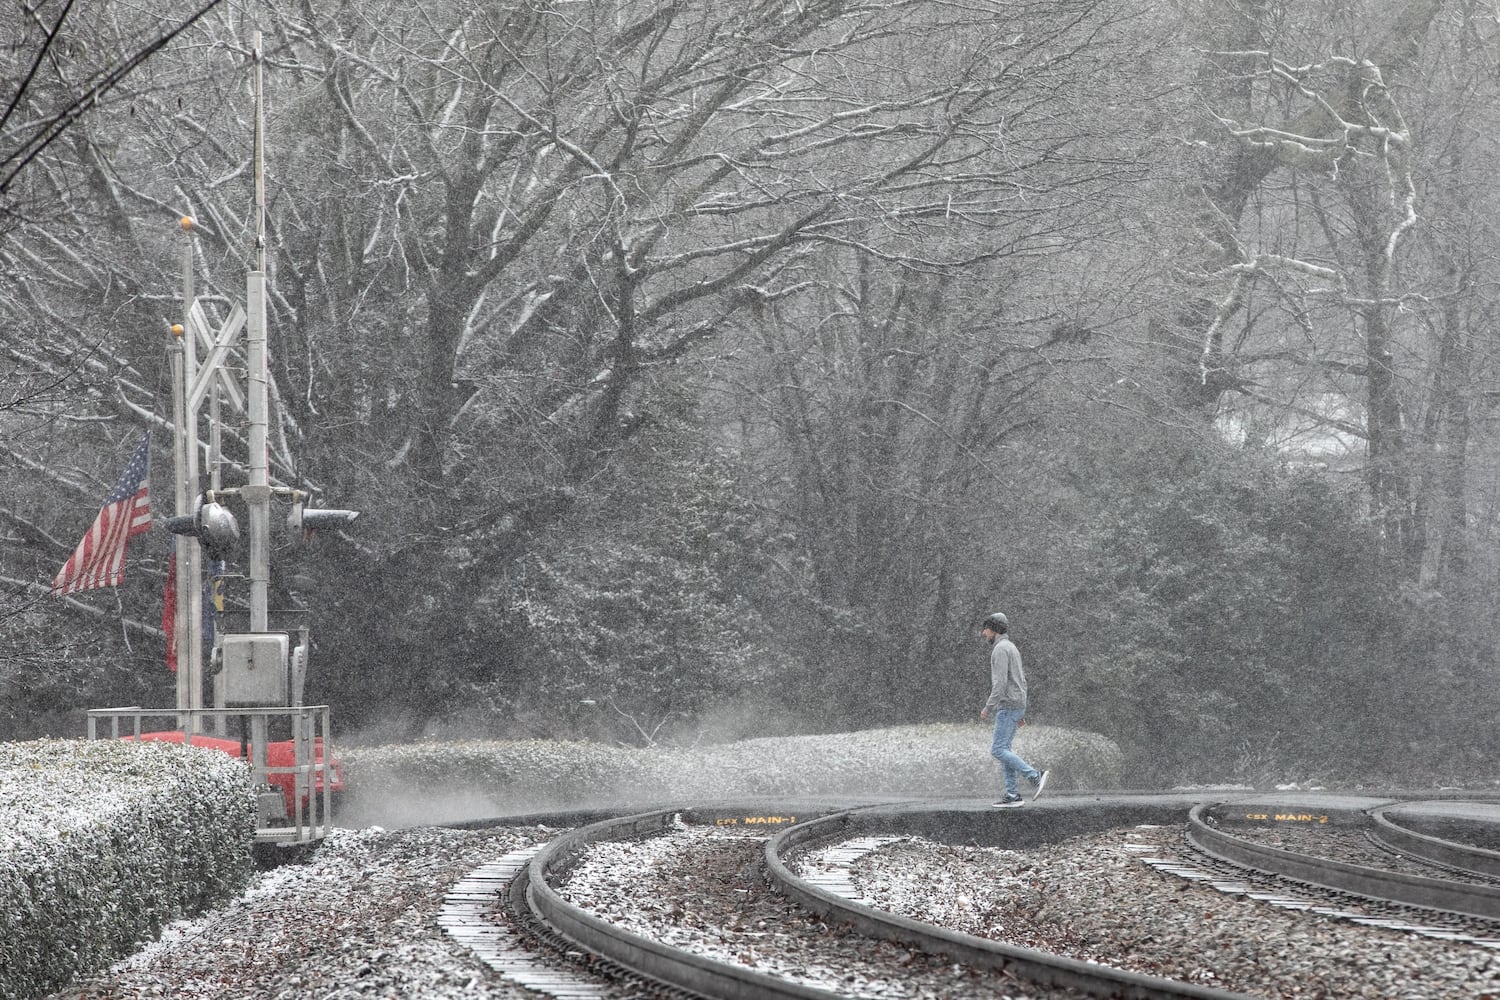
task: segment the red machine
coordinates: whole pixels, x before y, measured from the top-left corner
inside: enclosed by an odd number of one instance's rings
[[[314,775],[311,789],[304,788],[301,795],[303,816],[317,816],[327,783],[335,809],[345,787],[344,775],[340,761],[335,757],[325,763],[323,739],[317,736],[313,741]],[[297,809],[295,742],[290,740],[268,742],[266,746],[267,783],[279,789],[285,801],[286,816],[295,816]],[[245,756],[246,745],[239,740],[194,734],[189,745],[216,749],[238,759]],[[141,732],[139,740],[182,744],[185,738],[182,731]]]
[[[90,710],[87,714],[88,738],[164,742],[209,748],[246,762],[255,794],[255,841],[258,846],[298,847],[316,843],[331,833],[333,812],[345,788],[345,772],[328,741],[330,712],[327,705],[231,705],[213,709],[145,709],[138,706]],[[289,733],[291,739],[273,739]]]

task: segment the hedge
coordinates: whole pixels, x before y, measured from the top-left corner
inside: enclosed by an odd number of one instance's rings
[[[156,937],[166,924],[239,894],[253,871],[254,802],[244,764],[216,751],[163,743],[47,740],[0,744],[0,901],[0,999],[45,996],[135,950],[143,940]]]
[[[991,727],[977,723],[901,726],[847,733],[779,737],[686,747],[663,746],[643,748],[534,740],[469,740],[338,747],[350,788],[344,800],[344,821],[396,826],[592,807],[766,797],[994,797],[1000,790],[998,767],[990,755]],[[1118,788],[1124,761],[1116,744],[1095,734],[1035,724],[1020,730],[1016,749],[1038,766],[1054,769],[1054,788]]]

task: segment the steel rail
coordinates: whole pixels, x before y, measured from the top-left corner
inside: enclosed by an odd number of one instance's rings
[[[1373,825],[1371,836],[1384,847],[1427,862],[1490,878],[1500,878],[1500,852],[1455,840],[1443,838],[1418,831],[1395,820],[1391,814],[1397,810],[1398,806],[1387,806],[1373,810],[1370,814]]]
[[[1064,829],[1070,834],[1126,823],[1181,823],[1184,805],[1159,807],[1141,805],[1028,811],[980,815],[984,831],[976,829],[974,813],[942,813],[881,807],[847,811],[793,825],[775,836],[764,847],[764,863],[774,886],[791,900],[831,921],[847,923],[866,936],[896,942],[974,968],[1007,973],[1030,983],[1075,990],[1096,997],[1128,998],[1132,1000],[1245,1000],[1247,995],[1109,967],[984,938],[902,917],[839,895],[795,874],[784,860],[792,854],[822,844],[878,834],[919,834],[942,840],[944,832],[957,833],[956,842],[972,842],[978,835],[992,842],[997,838],[1010,844],[1044,842]]]
[[[787,817],[763,848],[762,866],[774,889],[802,908],[870,939],[888,941],[977,970],[1001,972],[1036,985],[1125,1000],[1245,1000],[1245,994],[1123,970],[966,934],[885,912],[796,875],[787,862],[794,854],[817,846],[879,835],[920,836],[940,842],[1025,848],[1043,846],[1066,836],[1134,824],[1186,825],[1186,839],[1194,848],[1224,863],[1258,869],[1339,891],[1492,919],[1489,904],[1475,905],[1475,897],[1492,897],[1495,912],[1500,913],[1500,890],[1443,880],[1406,876],[1300,855],[1235,837],[1214,825],[1212,810],[1232,805],[1193,797],[1116,795],[1051,801],[1023,810],[1000,812],[913,802],[805,807],[800,817]],[[618,968],[605,978],[634,978],[641,995],[759,1000],[829,1000],[839,994],[677,949],[627,930],[563,898],[558,888],[595,843],[657,837],[681,822],[708,824],[749,813],[743,806],[724,804],[708,808],[653,808],[648,812],[571,817],[587,822],[542,846],[506,891],[536,919],[532,935],[551,939],[553,949],[578,950]],[[1336,821],[1369,825],[1367,807],[1350,809]],[[465,825],[489,826],[493,820]]]
[[[646,978],[663,984],[667,989],[684,990],[703,997],[736,1000],[834,1000],[841,995],[813,988],[738,966],[707,959],[652,940],[619,927],[562,898],[553,883],[563,879],[593,843],[649,837],[665,832],[685,810],[666,810],[607,820],[570,832],[550,842],[531,861],[528,870],[527,903],[540,920],[577,947],[609,959]]]
[[[1228,863],[1273,874],[1328,889],[1376,899],[1490,919],[1500,919],[1500,888],[1453,880],[1411,875],[1317,857],[1257,843],[1234,835],[1210,820],[1217,805],[1204,802],[1190,809],[1186,834],[1189,844],[1206,855]]]
[[[1186,805],[1078,805],[1071,809],[1035,810],[1030,822],[1022,816],[919,808],[907,803],[854,809],[790,825],[771,838],[763,852],[768,876],[781,893],[815,913],[848,924],[865,937],[894,942],[980,970],[1004,972],[1027,982],[1122,1000],[1246,1000],[1246,995],[1132,972],[988,940],[903,918],[833,895],[789,872],[781,857],[815,839],[840,838],[861,827],[888,829],[893,822],[905,829],[939,836],[946,829],[961,843],[975,839],[975,823],[994,829],[999,822],[1013,833],[1006,841],[1041,844],[1061,834],[1138,822],[1182,822]],[[606,820],[570,832],[549,843],[528,863],[526,902],[538,919],[577,948],[596,954],[670,990],[729,1000],[829,1000],[838,994],[685,952],[623,929],[563,899],[556,887],[594,843],[651,837],[665,832],[681,818],[700,823],[744,810],[660,810]]]

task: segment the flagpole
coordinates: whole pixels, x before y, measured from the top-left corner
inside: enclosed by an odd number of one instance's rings
[[[187,707],[198,710],[204,707],[202,643],[202,550],[197,538],[185,537],[179,548],[178,573],[178,613],[182,616],[176,633],[179,638],[178,660],[179,678],[185,671],[187,680]],[[187,387],[194,384],[198,375],[196,332],[189,320],[195,296],[193,241],[193,220],[185,215],[179,222],[184,236],[182,266],[184,315],[183,362],[184,421],[182,427],[185,484],[189,505],[195,502],[201,488],[198,429],[199,415],[196,407],[189,409],[186,403]]]
[[[194,498],[188,484],[186,451],[187,445],[187,390],[185,341],[188,329],[187,317],[191,306],[190,289],[184,286],[184,322],[172,326],[174,341],[171,354],[173,409],[173,472],[176,515],[183,516],[190,514]],[[175,536],[173,552],[175,588],[173,596],[173,634],[171,638],[171,657],[176,666],[176,707],[180,712],[194,708],[192,679],[184,653],[186,639],[185,556],[189,541],[185,536]],[[189,271],[189,247],[186,221],[184,217],[184,274]],[[188,732],[192,717],[184,715],[179,718],[179,727]]]

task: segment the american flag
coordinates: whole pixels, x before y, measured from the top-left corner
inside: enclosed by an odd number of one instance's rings
[[[147,530],[151,524],[148,484],[149,480],[149,435],[147,433],[117,482],[105,499],[103,507],[72,555],[51,582],[52,595],[59,596],[101,587],[116,586],[122,582],[128,539]]]

